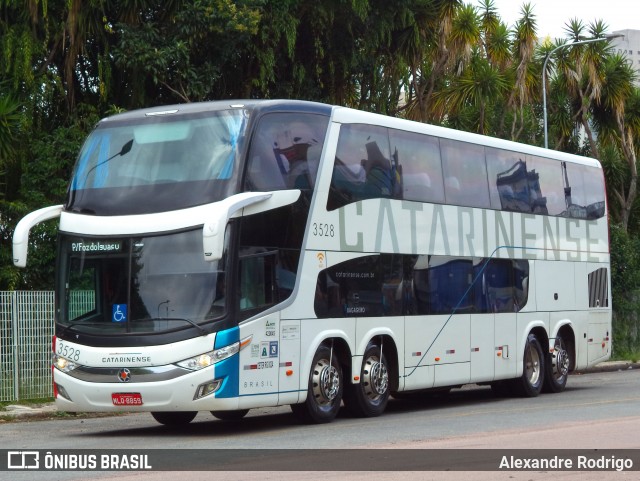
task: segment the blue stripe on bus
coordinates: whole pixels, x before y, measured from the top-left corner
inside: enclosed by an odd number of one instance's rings
[[[215,398],[229,398],[238,397],[239,393],[239,374],[240,370],[239,353],[238,353],[220,362],[215,365],[215,375],[217,379],[222,378],[223,382],[221,387],[215,394]],[[239,341],[240,332],[238,326],[228,330],[217,332],[213,349],[218,349]]]

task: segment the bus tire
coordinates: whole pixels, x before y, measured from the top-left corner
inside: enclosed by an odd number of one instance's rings
[[[559,333],[555,340],[553,352],[547,355],[545,366],[544,388],[544,392],[557,393],[564,391],[567,382],[570,365],[570,354],[567,348],[565,341]]]
[[[216,418],[220,420],[229,421],[238,421],[244,418],[249,411],[249,409],[242,409],[240,410],[231,410],[211,411],[211,414]]]
[[[168,426],[178,426],[185,425],[191,422],[197,415],[197,411],[192,412],[180,411],[174,412],[151,412],[151,414],[156,421],[161,424]]]
[[[353,415],[361,417],[373,417],[381,415],[384,411],[388,402],[390,393],[389,372],[388,364],[385,356],[380,346],[374,344],[370,344],[365,351],[361,368],[360,377],[360,382],[356,384],[348,384],[345,388],[345,406]]]
[[[524,349],[523,360],[523,373],[521,377],[515,380],[513,385],[515,393],[525,397],[535,397],[539,395],[543,387],[545,368],[544,370],[545,358],[541,345],[534,333],[529,333]]]
[[[342,369],[336,352],[331,353],[331,349],[325,345],[320,345],[314,356],[309,376],[307,398],[304,403],[291,405],[292,410],[296,416],[304,422],[316,424],[330,422],[336,417],[342,400],[344,385]]]

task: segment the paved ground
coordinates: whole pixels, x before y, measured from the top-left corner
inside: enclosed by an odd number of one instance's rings
[[[0,422],[6,422],[27,420],[31,421],[39,419],[50,419],[57,416],[64,416],[61,412],[60,414],[52,401],[51,403],[35,404],[15,404],[6,406],[4,411],[0,409]],[[640,369],[640,362],[633,363],[629,361],[606,361],[586,370],[574,373],[571,375],[579,375],[591,372],[595,372],[614,371],[630,369]],[[110,413],[89,413],[85,414],[80,415],[82,416],[92,417],[114,415]]]

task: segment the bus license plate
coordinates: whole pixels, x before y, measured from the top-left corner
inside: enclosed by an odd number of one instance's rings
[[[141,394],[139,393],[112,393],[112,399],[113,405],[118,406],[139,406],[143,404]]]

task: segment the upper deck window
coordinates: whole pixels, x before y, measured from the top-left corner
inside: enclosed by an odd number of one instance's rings
[[[246,113],[240,109],[184,115],[152,116],[133,120],[104,122],[89,136],[80,153],[69,190],[67,209],[79,212],[107,215],[138,214],[174,210],[214,202],[234,193],[239,167],[239,158],[246,126]]]
[[[311,190],[315,185],[323,143],[328,125],[328,117],[323,115],[287,112],[267,114],[260,121],[251,141],[245,185],[246,191],[267,191],[292,189]]]
[[[515,151],[425,134],[404,131],[366,124],[343,124],[340,130],[327,205],[327,210],[331,211],[351,203],[373,198],[385,198],[535,214],[594,220],[606,215],[604,180],[600,167],[536,156]]]
[[[341,126],[334,165],[331,188],[328,203],[328,209],[332,210],[352,202],[373,198],[394,198],[400,187],[394,161],[391,154],[387,128],[377,126],[360,124],[347,124]]]

